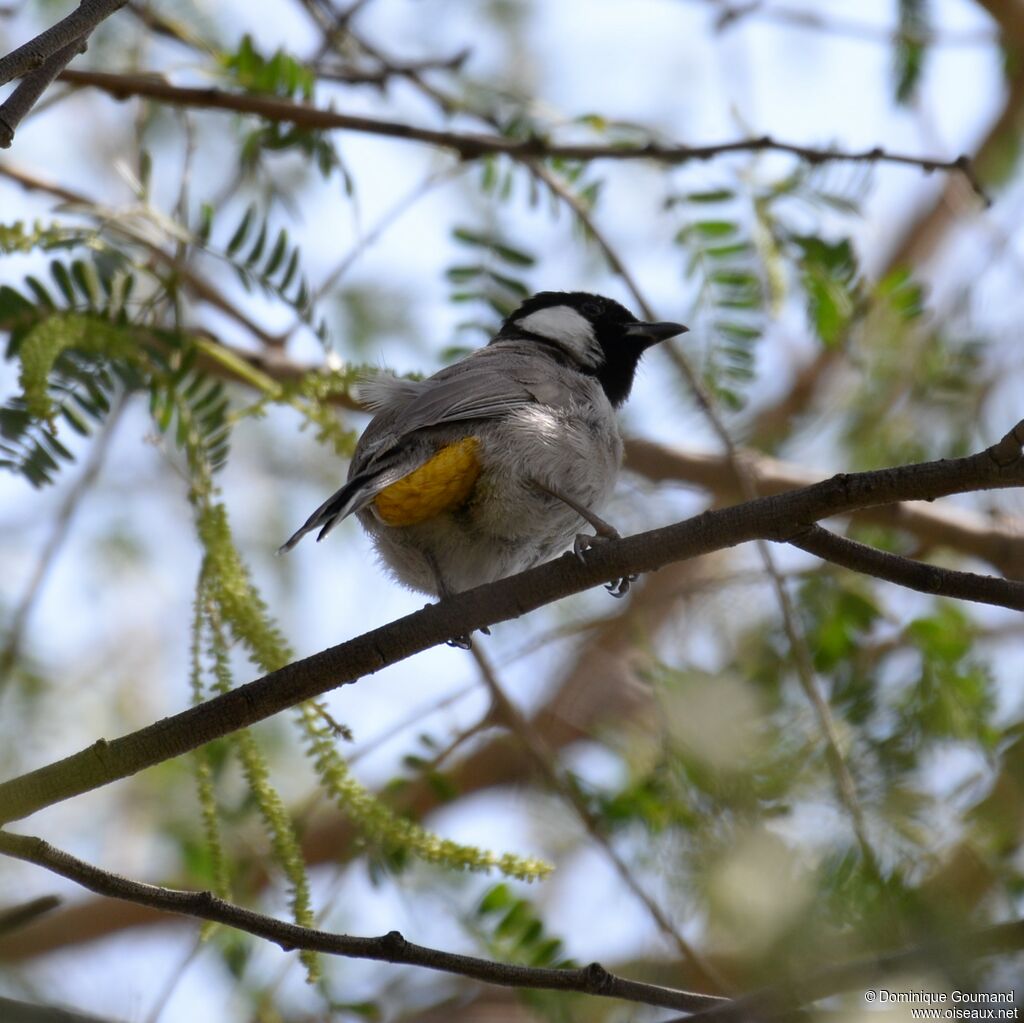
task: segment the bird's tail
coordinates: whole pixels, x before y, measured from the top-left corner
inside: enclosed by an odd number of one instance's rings
[[[289,551],[309,532],[319,529],[317,541],[322,540],[336,524],[371,501],[377,490],[368,486],[379,474],[360,474],[349,481],[312,513],[304,524],[277,549],[279,555]]]

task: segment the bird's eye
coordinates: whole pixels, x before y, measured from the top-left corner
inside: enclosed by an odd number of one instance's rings
[[[581,311],[588,319],[595,320],[600,317],[602,310],[600,303],[594,300],[585,300],[581,305]]]

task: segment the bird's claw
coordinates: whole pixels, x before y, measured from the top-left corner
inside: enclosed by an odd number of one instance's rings
[[[576,535],[573,545],[573,553],[580,562],[585,562],[585,553],[599,538],[593,535],[580,533]]]
[[[614,536],[608,535],[577,534],[573,546],[573,551],[575,555],[581,562],[585,562],[585,552],[598,544],[613,539],[621,539],[616,531]],[[620,599],[629,592],[632,583],[638,579],[638,574],[630,574],[624,577],[608,582],[606,588],[614,598]]]
[[[450,638],[446,641],[446,645],[453,648],[464,650],[471,650],[473,645],[470,635],[461,635]]]
[[[636,581],[639,577],[637,573],[632,573],[619,579],[611,581],[606,584],[606,588],[613,597],[620,599],[628,594],[632,583]]]
[[[573,545],[573,552],[580,561],[585,561],[585,555],[586,551],[600,544],[608,541],[621,539],[621,535],[617,531],[613,531],[612,535],[596,534],[590,534],[580,533],[576,535]]]

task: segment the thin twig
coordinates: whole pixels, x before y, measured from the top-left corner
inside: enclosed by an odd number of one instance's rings
[[[52,895],[36,898],[17,905],[3,907],[0,911],[0,934],[8,934],[30,924],[40,917],[52,911],[61,904],[61,898]]]
[[[999,42],[999,35],[991,29],[952,31],[909,31],[901,28],[873,24],[868,21],[823,14],[813,8],[788,7],[776,4],[766,4],[757,0],[749,0],[745,3],[714,4],[715,28],[720,31],[733,27],[743,19],[751,16],[800,29],[806,29],[883,44],[906,43],[929,47],[937,46],[956,47],[996,46]],[[708,0],[699,0],[705,7]]]
[[[166,1007],[188,971],[197,960],[201,952],[208,946],[202,934],[196,937],[188,951],[178,964],[174,967],[155,997],[150,1011],[146,1017],[144,1023],[158,1023]]]
[[[405,213],[434,188],[455,176],[455,171],[448,169],[430,174],[387,210],[383,214],[373,227],[360,237],[354,246],[326,276],[314,293],[313,302],[321,300],[331,288],[335,287],[339,281],[359,258]]]
[[[692,1012],[722,1003],[722,998],[633,981],[611,974],[598,964],[569,969],[539,968],[502,963],[415,944],[396,931],[377,937],[348,936],[296,925],[228,903],[209,892],[173,889],[136,882],[93,866],[35,837],[0,832],[0,852],[45,868],[102,895],[230,926],[276,943],[287,951],[303,949],[326,954],[418,966],[501,986],[578,992]]]
[[[113,215],[95,200],[86,195],[40,177],[34,173],[4,162],[0,167],[0,176],[5,177],[28,190],[46,193],[81,208],[82,213],[97,221],[104,223],[130,241],[145,248],[152,258],[176,277],[199,301],[207,303],[237,322],[265,346],[272,348],[279,344],[279,338],[265,330],[214,286],[202,275],[162,249],[142,233],[136,231]]]
[[[643,905],[659,929],[675,946],[678,952],[702,981],[722,993],[729,992],[729,985],[719,973],[679,932],[661,908],[639,883],[628,866],[609,841],[602,828],[587,806],[575,784],[565,776],[557,764],[554,754],[540,736],[533,731],[526,720],[508,697],[488,659],[475,645],[470,652],[477,664],[494,703],[494,716],[512,731],[553,789],[568,802],[588,833],[605,854],[626,886]]]
[[[732,153],[773,151],[793,155],[813,164],[837,161],[868,163],[889,163],[915,167],[926,172],[943,171],[960,173],[986,205],[990,202],[967,156],[946,160],[891,151],[878,146],[854,151],[804,145],[776,139],[769,135],[697,146],[649,141],[641,145],[556,143],[537,136],[521,140],[487,133],[468,133],[431,129],[396,121],[345,114],[271,97],[228,92],[214,88],[176,87],[157,75],[65,70],[60,79],[73,86],[97,88],[117,98],[144,97],[171,104],[257,115],[270,122],[284,122],[315,130],[347,130],[425,144],[456,153],[462,159],[473,160],[492,155],[505,155],[517,160],[558,159],[583,162],[601,160],[646,160],[673,165],[715,158]]]
[[[109,1018],[101,1018],[91,1014],[87,1015],[62,1007],[37,1003],[31,1003],[0,996],[0,1018],[9,1023],[121,1023]]]
[[[111,411],[93,445],[83,471],[67,492],[56,513],[53,526],[22,596],[12,615],[6,642],[0,651],[0,696],[4,692],[12,677],[12,669],[20,654],[27,624],[47,578],[67,538],[75,515],[83,498],[95,481],[101,470],[126,402],[123,396]]]

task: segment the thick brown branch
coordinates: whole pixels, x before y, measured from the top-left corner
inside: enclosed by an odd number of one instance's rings
[[[929,594],[985,603],[1024,611],[1024,583],[929,565],[856,542],[814,525],[789,540],[790,544],[818,557],[850,569]]]
[[[759,498],[725,509],[705,512],[687,521],[605,544],[587,553],[585,562],[571,554],[513,577],[457,595],[356,638],[292,664],[230,692],[114,741],[100,740],[79,753],[0,785],[0,821],[16,820],[46,806],[99,787],[199,747],[211,741],[445,641],[521,615],[608,580],[656,570],[662,566],[760,538],[786,542],[812,522],[868,506],[912,499],[929,499],[972,490],[1004,488],[1024,484],[1024,420],[995,445],[973,456],[845,475],[785,494]]]
[[[957,507],[905,502],[860,509],[851,514],[854,521],[872,523],[895,528],[909,533],[924,545],[945,547],[987,562],[1008,578],[1024,578],[1024,522],[1017,520],[1003,522]],[[720,500],[736,500],[740,495],[740,488],[726,456],[671,447],[642,439],[631,439],[626,442],[626,467],[652,481],[676,481],[701,486]],[[744,452],[742,461],[762,494],[776,494],[816,482],[822,476],[799,466],[766,456]]]
[[[327,954],[418,966],[502,986],[577,992],[691,1012],[722,1004],[721,998],[633,981],[613,975],[596,963],[573,969],[552,969],[506,964],[410,943],[396,930],[376,938],[337,934],[292,924],[228,903],[207,892],[185,891],[140,883],[97,868],[37,838],[0,832],[0,852],[39,865],[99,894],[230,926],[276,943],[285,950],[304,949]]]
[[[519,140],[493,134],[460,132],[430,129],[405,123],[341,113],[264,96],[228,92],[213,88],[193,88],[174,86],[158,76],[84,71],[66,71],[60,79],[72,85],[98,88],[121,100],[135,95],[178,106],[224,110],[256,115],[268,121],[289,123],[315,130],[348,130],[426,144],[456,153],[460,158],[469,160],[491,155],[505,155],[518,160],[556,158],[574,161],[612,160],[649,160],[669,164],[701,161],[736,152],[773,151],[787,153],[813,163],[836,161],[901,164],[927,171],[958,172],[987,204],[988,200],[966,157],[944,160],[889,151],[878,147],[849,151],[790,143],[765,136],[699,146],[649,142],[636,146],[617,144],[558,144],[539,137]]]

